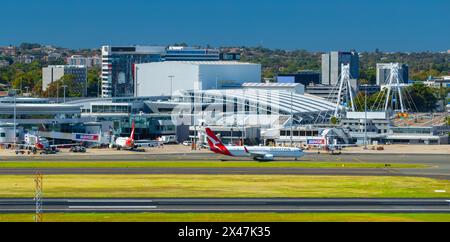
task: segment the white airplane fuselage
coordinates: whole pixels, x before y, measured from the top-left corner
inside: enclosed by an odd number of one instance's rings
[[[297,148],[278,147],[256,146],[225,146],[217,136],[213,133],[211,129],[206,128],[206,132],[210,149],[214,153],[228,156],[237,157],[249,157],[255,160],[264,161],[271,161],[278,157],[283,158],[293,158],[297,159],[303,157],[305,154],[301,149]]]
[[[252,152],[253,153],[265,153],[273,155],[274,158],[278,157],[289,158],[300,158],[304,156],[305,155],[303,151],[301,149],[297,148],[277,147],[255,146],[225,146],[232,156],[237,157],[251,157]]]

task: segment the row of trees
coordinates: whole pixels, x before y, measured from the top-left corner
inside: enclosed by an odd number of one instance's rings
[[[376,84],[376,63],[382,63],[397,62],[409,64],[410,72],[410,79],[417,81],[425,81],[430,75],[435,76],[450,75],[450,54],[444,53],[427,52],[413,53],[387,53],[377,51],[373,52],[360,52],[360,78],[362,83],[372,84]],[[276,49],[274,50],[261,47],[241,47],[242,53],[242,61],[258,63],[261,63],[263,67],[263,76],[266,78],[273,78],[278,74],[295,73],[302,70],[306,70],[321,71],[321,56],[322,52],[309,52],[305,50],[297,50],[289,51]]]
[[[67,97],[80,97],[82,94],[82,84],[74,81],[75,80],[74,76],[66,75],[60,80],[53,83],[49,86],[45,92],[42,91],[42,68],[49,64],[39,61],[35,61],[30,64],[24,64],[16,63],[7,67],[0,68],[0,83],[4,85],[3,89],[7,89],[12,88],[21,90],[22,93],[28,92],[35,96],[56,97],[56,90],[57,86],[67,85],[68,87]],[[91,97],[96,97],[98,94],[100,68],[96,68],[88,69],[87,86],[87,95]]]

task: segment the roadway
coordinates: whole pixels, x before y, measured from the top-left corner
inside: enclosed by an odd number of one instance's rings
[[[450,199],[347,199],[343,198],[339,199],[304,199],[288,198],[284,199],[280,198],[222,199],[211,199],[207,198],[199,199],[189,199],[185,198],[181,199],[133,199],[126,198],[122,199],[43,199],[43,212],[48,213],[77,213],[85,212],[106,213],[153,212],[193,212],[197,213],[206,212],[222,213],[229,212],[233,212],[237,213],[244,212],[285,212],[289,213],[298,212],[306,212],[310,213],[325,212],[380,213],[450,213]],[[0,199],[0,213],[30,213],[35,212],[35,202],[31,199]]]

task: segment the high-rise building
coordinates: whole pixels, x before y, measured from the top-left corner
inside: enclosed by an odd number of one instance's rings
[[[133,74],[135,64],[161,61],[162,56],[165,51],[165,47],[161,46],[122,46],[124,47],[116,46],[102,46],[102,97],[108,98],[109,97],[119,97],[134,96],[134,80],[133,82],[134,72]]]
[[[350,64],[350,75],[351,79],[359,79],[359,54],[356,52],[344,52],[332,51],[334,52],[327,53],[322,55],[322,85],[336,85],[339,80],[341,72],[341,64]]]
[[[385,84],[389,81],[388,79],[390,76],[391,71],[390,69],[391,63],[377,63],[377,82],[376,84],[380,86]],[[399,81],[406,83],[408,83],[409,79],[409,66],[406,64],[401,64],[399,63],[400,68],[399,69],[399,75],[401,80]]]
[[[42,90],[45,91],[50,84],[61,79],[65,75],[73,75],[75,78],[75,82],[82,85],[82,95],[85,96],[87,95],[87,69],[85,66],[63,65],[50,65],[52,66],[44,67],[42,71],[43,77]]]
[[[121,47],[117,46],[102,46],[102,97],[130,97],[135,95],[134,66],[137,64],[167,61],[220,61],[220,51],[213,49],[202,49],[190,47],[172,46],[167,48],[163,46],[125,46]]]

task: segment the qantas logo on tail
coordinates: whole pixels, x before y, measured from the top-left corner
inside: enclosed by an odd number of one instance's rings
[[[232,156],[232,155],[226,147],[220,140],[212,131],[210,128],[206,128],[207,140],[211,150],[212,151],[216,153],[225,155]]]

